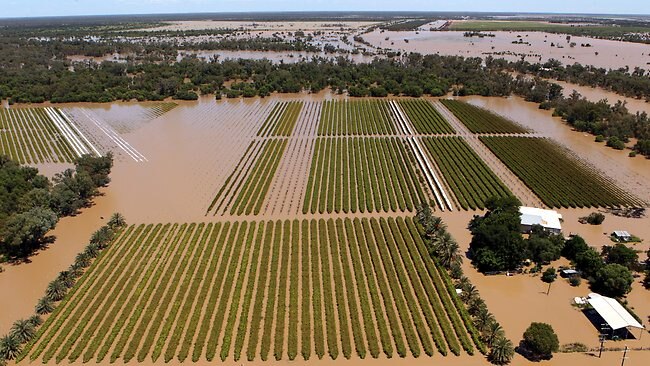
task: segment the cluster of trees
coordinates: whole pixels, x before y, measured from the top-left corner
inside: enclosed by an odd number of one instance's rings
[[[620,243],[610,246],[604,246],[601,253],[592,248],[579,236],[574,236],[566,240],[561,235],[547,232],[538,226],[533,228],[527,239],[524,239],[520,232],[520,217],[519,208],[520,204],[516,198],[491,198],[485,203],[488,211],[484,216],[474,216],[469,225],[472,235],[469,253],[476,268],[482,272],[511,271],[519,269],[528,258],[539,266],[549,263],[563,256],[572,261],[594,290],[608,296],[621,297],[630,292],[633,279],[632,271],[643,271],[638,262],[638,255],[635,250]],[[550,271],[548,276],[555,276]]]
[[[83,156],[75,160],[75,167],[56,174],[52,180],[38,173],[38,169],[21,165],[6,156],[0,155],[0,256],[10,259],[24,258],[43,245],[47,243],[46,233],[56,226],[59,217],[74,215],[83,207],[88,206],[93,198],[99,194],[98,188],[107,185],[110,181],[109,175],[113,164],[112,153],[103,157]]]
[[[468,224],[473,237],[470,246],[470,255],[473,263],[480,272],[514,271],[521,267],[524,260],[529,259],[539,265],[546,264],[559,258],[564,244],[563,236],[545,231],[541,226],[534,226],[526,240],[521,234],[519,209],[521,205],[515,196],[501,198],[491,197],[486,202],[486,207],[489,211],[483,216],[475,216]]]
[[[63,300],[68,291],[74,286],[77,280],[99,255],[113,240],[119,231],[126,227],[126,221],[120,213],[114,213],[107,224],[95,232],[91,237],[89,243],[83,251],[77,255],[73,264],[66,270],[60,272],[56,278],[48,284],[45,294],[38,302],[35,307],[35,314],[27,319],[22,319],[15,322],[7,335],[0,337],[0,365],[4,365],[8,361],[13,360],[19,357],[23,345],[31,341],[36,335],[37,328],[43,323],[41,316],[51,313],[59,302]]]
[[[451,276],[455,281],[455,287],[461,289],[460,299],[467,308],[467,313],[471,319],[473,326],[469,330],[472,337],[479,337],[477,344],[480,348],[479,344],[489,347],[489,352],[481,348],[482,353],[487,354],[489,360],[494,364],[503,365],[510,362],[515,353],[513,343],[506,338],[503,329],[494,316],[487,308],[477,289],[463,273],[461,265],[462,257],[457,243],[450,234],[441,218],[434,216],[428,205],[423,204],[418,206],[415,220],[427,250],[433,260],[449,271]],[[461,316],[467,317],[461,311]]]
[[[592,288],[597,291],[608,296],[619,297],[623,296],[630,292],[632,288],[633,278],[632,270],[638,269],[638,255],[635,250],[620,243],[610,246],[604,246],[601,253],[591,247],[579,236],[574,236],[565,242],[564,248],[562,250],[562,255],[573,262],[581,273],[582,277],[587,279],[590,283]]]

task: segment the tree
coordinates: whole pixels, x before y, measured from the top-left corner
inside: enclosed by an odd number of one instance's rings
[[[483,333],[483,341],[490,347],[492,347],[496,341],[500,338],[504,337],[504,331],[500,324],[492,317],[492,321],[490,321]]]
[[[46,295],[49,300],[53,302],[59,301],[63,299],[68,289],[64,283],[57,279],[50,283],[46,289]]]
[[[605,215],[599,212],[591,212],[585,219],[585,220],[588,224],[595,225],[599,225],[603,223],[605,219]]]
[[[35,325],[28,320],[22,319],[15,321],[10,330],[9,334],[16,339],[22,344],[29,342],[33,337],[35,333]]]
[[[630,292],[632,288],[631,286],[634,280],[632,274],[628,268],[622,265],[614,263],[605,265],[595,274],[592,286],[604,295],[615,297],[620,297]]]
[[[491,363],[498,365],[504,365],[510,363],[515,353],[514,347],[511,341],[502,335],[498,337],[492,344],[488,358]]]
[[[113,229],[118,229],[123,227],[126,226],[126,221],[124,216],[120,213],[113,213],[108,222],[108,226],[112,228]]]
[[[42,245],[45,234],[55,226],[58,219],[55,213],[51,209],[40,207],[35,207],[26,212],[13,215],[8,219],[0,236],[5,252],[12,256],[24,256]]]
[[[583,272],[589,276],[592,276],[602,268],[604,264],[603,260],[599,254],[593,248],[589,248],[583,252],[576,255],[575,261],[578,268]]]
[[[523,334],[523,345],[530,353],[531,359],[550,359],[553,353],[559,351],[559,340],[551,325],[545,323],[533,322]]]
[[[41,315],[45,315],[51,313],[54,309],[53,301],[48,297],[50,296],[47,296],[40,299],[35,307],[35,310],[37,314]]]
[[[38,326],[42,325],[43,321],[40,315],[36,314],[29,317],[28,320],[34,327],[38,327]]]
[[[578,254],[583,252],[589,249],[588,245],[583,238],[577,235],[574,235],[569,239],[565,241],[565,244],[561,252],[562,256],[563,256],[570,260],[575,260],[577,255]]]
[[[548,267],[543,273],[541,278],[543,282],[548,283],[547,295],[548,295],[550,291],[551,285],[556,279],[557,278],[557,274],[555,268],[551,267]]]
[[[14,337],[10,335],[6,335],[0,338],[0,359],[12,360],[19,355],[20,351],[20,342]]]
[[[614,263],[622,265],[629,269],[633,269],[637,265],[639,257],[635,250],[626,246],[626,244],[618,243],[613,246],[604,246],[602,250],[602,254],[606,257],[606,263]]]
[[[512,270],[516,269],[528,255],[525,244],[520,232],[520,216],[519,209],[520,203],[515,197],[491,198],[485,203],[488,211],[483,217],[475,216],[470,222],[469,227],[472,234],[472,240],[470,244],[470,252],[473,264],[482,272]]]

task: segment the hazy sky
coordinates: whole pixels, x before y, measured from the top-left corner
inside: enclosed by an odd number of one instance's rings
[[[650,14],[650,1],[646,0],[458,0],[446,1],[424,0],[244,0],[1,0],[0,17],[49,16],[73,15],[128,14],[208,12],[267,11],[310,11],[397,10],[436,11],[468,11],[513,12],[607,13],[620,14]]]

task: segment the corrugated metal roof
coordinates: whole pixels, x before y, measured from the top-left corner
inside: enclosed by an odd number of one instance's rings
[[[644,327],[615,299],[603,296],[595,296],[587,300],[588,302],[608,324],[613,331],[622,328],[631,327],[643,329]]]

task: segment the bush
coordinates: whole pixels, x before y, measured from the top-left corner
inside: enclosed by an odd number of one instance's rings
[[[551,325],[544,323],[532,322],[523,335],[523,346],[530,352],[529,356],[533,359],[550,359],[553,353],[559,351],[559,340]]]
[[[605,137],[602,135],[597,135],[595,138],[595,142],[601,142],[605,141]]]
[[[632,151],[627,155],[630,157],[636,157],[637,153],[636,151]]]
[[[620,139],[616,136],[612,136],[607,140],[606,145],[606,146],[611,147],[617,150],[623,150],[625,147],[625,143]]]
[[[581,218],[579,222],[585,222],[592,225],[600,225],[605,219],[605,215],[601,213],[597,212],[592,212],[586,217]]]
[[[569,280],[569,284],[574,287],[576,287],[580,285],[581,283],[581,277],[577,276],[572,276]]]

